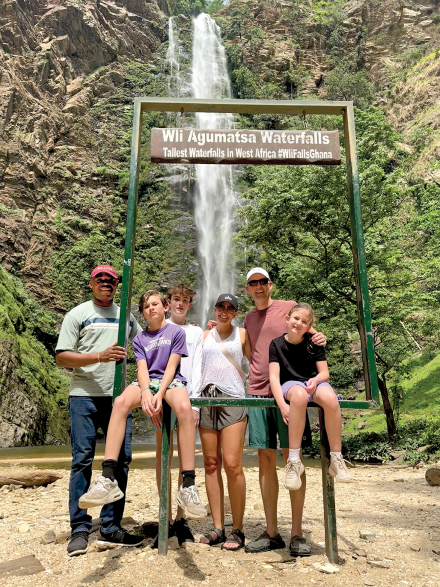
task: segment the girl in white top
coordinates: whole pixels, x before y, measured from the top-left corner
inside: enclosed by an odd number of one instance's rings
[[[245,506],[246,485],[242,467],[242,457],[247,418],[247,409],[243,407],[202,407],[200,413],[200,436],[202,444],[204,459],[206,488],[211,510],[214,526],[200,541],[211,545],[223,543],[222,548],[235,551],[243,547],[245,538],[242,531]],[[218,299],[214,308],[217,324],[215,328],[204,332],[204,343],[202,355],[202,381],[199,394],[205,397],[226,397],[239,399],[245,397],[244,382],[246,377],[241,369],[242,356],[250,359],[250,345],[246,330],[232,325],[232,320],[237,316],[238,300],[231,294],[222,294]],[[221,472],[222,462],[226,473],[233,520],[233,529],[226,540],[224,526],[224,490]]]

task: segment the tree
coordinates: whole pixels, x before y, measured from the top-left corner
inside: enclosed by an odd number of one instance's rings
[[[343,386],[351,375],[354,379],[359,373],[359,366],[350,358],[351,367],[346,363],[338,370],[341,356],[350,356],[347,332],[355,332],[357,327],[355,286],[346,175],[345,166],[332,167],[318,166],[291,166],[247,168],[247,178],[250,188],[246,193],[247,204],[242,207],[242,214],[247,223],[238,236],[240,242],[258,247],[264,252],[268,267],[282,297],[310,302],[317,310],[329,335],[332,380]],[[361,186],[363,221],[365,237],[379,382],[384,405],[388,412],[388,429],[391,436],[395,431],[389,394],[389,382],[398,377],[403,362],[414,350],[414,345],[401,323],[406,324],[418,336],[419,330],[414,313],[432,316],[431,303],[423,291],[424,283],[431,278],[430,268],[410,250],[414,245],[413,232],[408,229],[408,220],[416,215],[414,192],[407,181],[406,154],[398,149],[398,136],[386,122],[378,108],[365,111],[356,110],[357,143]],[[331,123],[322,118],[320,124]]]

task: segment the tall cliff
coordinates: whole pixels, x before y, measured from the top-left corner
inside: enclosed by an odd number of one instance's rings
[[[2,0],[0,7],[0,262],[5,271],[2,283],[8,301],[18,296],[23,317],[17,320],[17,310],[5,302],[0,345],[0,370],[5,374],[0,381],[0,445],[43,442],[48,436],[65,440],[65,434],[48,431],[43,422],[64,422],[66,383],[52,359],[56,328],[64,312],[87,297],[88,272],[95,263],[110,262],[120,269],[124,242],[132,99],[137,95],[166,95],[164,60],[167,43],[167,18],[176,2],[161,0]],[[324,2],[289,0],[232,0],[215,16],[223,32],[236,97],[280,98],[312,96],[335,99],[354,95],[361,105],[373,102],[382,108],[397,130],[404,134],[407,149],[416,152],[414,170],[430,182],[439,182],[440,1],[359,0]],[[150,164],[145,154],[141,170],[135,291],[156,283],[163,285],[179,278],[194,280],[195,267],[193,211],[184,185],[183,197],[170,206],[171,188],[162,168]],[[32,367],[28,373],[47,370],[57,391],[42,379],[40,388],[23,375],[27,350],[15,343],[25,332],[31,355],[39,354],[42,344],[48,352],[45,367]],[[19,389],[38,410],[22,420],[11,409]],[[164,122],[160,115],[149,115],[144,126],[144,144],[148,139],[150,126]],[[41,307],[45,313],[36,324],[23,307]],[[57,401],[49,406],[39,400],[44,390]],[[190,34],[189,14],[181,17],[181,28]]]

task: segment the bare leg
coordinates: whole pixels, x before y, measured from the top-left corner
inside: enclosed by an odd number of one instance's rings
[[[161,467],[162,445],[162,430],[156,430],[155,434],[156,444],[156,482],[159,496],[160,496],[161,476]],[[170,463],[169,491],[169,500],[168,498],[169,510],[168,515],[170,520],[172,519],[171,504],[172,483],[171,478],[171,463],[173,455],[173,432],[171,429],[170,436],[170,453],[169,457]]]
[[[217,431],[205,428],[200,428],[199,431],[202,444],[204,460],[206,489],[207,493],[214,525],[215,528],[220,529],[224,528],[224,490],[221,472],[222,462],[220,435]]]
[[[179,422],[180,436],[180,445],[181,465],[183,470],[195,470],[195,432],[194,419],[188,393],[185,388],[171,388],[166,391],[165,399],[175,413]]]
[[[292,517],[292,521],[291,536],[302,536],[302,521],[306,489],[306,477],[305,472],[301,475],[302,486],[297,490],[289,492],[290,496]],[[287,461],[289,452],[288,449],[283,449],[283,456],[286,463]],[[302,461],[302,454],[301,459]]]
[[[119,455],[125,434],[127,417],[129,412],[134,409],[141,406],[140,386],[129,385],[121,395],[116,398],[114,403],[106,437],[105,454],[105,460],[118,460]]]
[[[271,538],[278,534],[277,519],[277,504],[279,488],[276,470],[276,465],[277,453],[276,449],[258,449],[259,465],[259,480],[266,520],[267,532]]]
[[[294,449],[300,448],[304,431],[308,398],[308,394],[304,388],[300,386],[293,386],[288,391],[286,398],[290,403],[289,422],[288,431],[289,429],[289,448]]]
[[[228,483],[228,490],[231,506],[233,522],[233,528],[238,529],[242,531],[246,497],[246,484],[242,466],[242,461],[244,440],[247,423],[246,417],[242,421],[227,427],[222,430],[220,434],[225,472],[226,472]],[[237,550],[237,545],[230,543],[225,543],[223,549],[233,550]]]
[[[317,389],[313,397],[313,401],[319,405],[324,409],[325,419],[325,425],[330,447],[330,451],[335,452],[341,452],[342,420],[340,406],[335,393],[332,387],[328,385],[323,385]]]

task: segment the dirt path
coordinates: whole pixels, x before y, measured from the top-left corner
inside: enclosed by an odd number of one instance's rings
[[[304,521],[305,535],[312,547],[312,557],[296,561],[290,557],[287,550],[257,555],[227,553],[218,549],[195,545],[187,549],[170,550],[166,559],[150,549],[148,539],[143,547],[134,549],[118,548],[99,552],[94,545],[97,534],[93,534],[90,541],[91,547],[86,555],[70,559],[66,555],[66,544],[42,544],[42,534],[51,528],[58,532],[68,529],[68,471],[58,471],[63,477],[52,486],[36,489],[0,490],[0,563],[32,554],[41,562],[45,570],[31,576],[0,575],[1,586],[32,587],[49,586],[76,587],[82,585],[138,587],[152,585],[158,586],[275,584],[279,586],[324,584],[331,586],[438,586],[440,573],[440,487],[429,487],[424,480],[424,469],[394,469],[367,467],[355,469],[356,484],[336,486],[336,497],[340,557],[342,563],[334,575],[323,574],[317,567],[325,564],[323,517],[320,470],[308,468],[308,485]],[[135,470],[130,475],[125,516],[131,516],[138,524],[158,518],[158,503],[153,472],[148,470]],[[264,518],[256,468],[247,468],[246,472],[247,488],[247,503],[244,528],[247,540],[254,539],[263,529]],[[279,512],[280,532],[287,542],[289,536],[289,497],[285,489],[280,489]],[[376,536],[372,543],[361,540],[358,533],[366,529]],[[196,535],[208,529],[209,523],[190,523]],[[203,500],[206,500],[202,471],[197,472]],[[355,554],[361,548],[367,556]],[[7,467],[2,470],[12,473],[13,468]],[[382,565],[376,568],[367,561]]]

